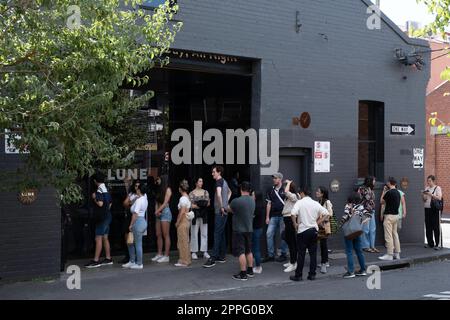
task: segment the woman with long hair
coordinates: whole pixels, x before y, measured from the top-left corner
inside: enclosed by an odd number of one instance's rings
[[[316,191],[316,197],[318,201],[322,206],[328,210],[330,216],[325,219],[319,227],[319,234],[321,234],[320,241],[319,239],[320,244],[321,258],[320,272],[324,274],[327,273],[327,267],[329,267],[328,251],[328,247],[327,238],[331,233],[331,227],[330,218],[333,214],[333,207],[331,201],[329,200],[328,189],[320,185]]]
[[[291,272],[296,270],[297,266],[297,232],[293,224],[291,216],[291,212],[295,204],[300,198],[297,193],[298,191],[296,186],[294,182],[290,180],[286,180],[285,192],[286,196],[285,203],[282,211],[284,224],[285,224],[284,237],[289,249],[290,255],[290,261],[284,265],[285,269],[284,272]]]
[[[361,195],[362,199],[362,203],[365,209],[370,213],[372,217],[363,227],[363,233],[361,236],[362,244],[361,242],[362,248],[365,252],[375,253],[379,253],[379,251],[375,246],[376,227],[375,208],[375,197],[374,188],[376,181],[375,177],[371,176],[365,177],[364,185],[360,187],[358,191]]]
[[[200,231],[201,241],[200,250],[203,254],[203,258],[207,259],[211,258],[208,253],[208,223],[207,219],[208,213],[207,207],[209,207],[210,203],[210,199],[208,191],[203,189],[203,178],[199,177],[194,181],[195,185],[195,189],[189,193],[189,198],[192,204],[192,208],[194,213],[195,213],[195,217],[192,221],[191,228],[191,255],[193,260],[199,259],[197,254],[199,248],[198,237],[199,229]]]
[[[179,191],[181,195],[178,205],[178,210],[179,210],[176,223],[178,241],[177,245],[179,253],[179,258],[178,263],[175,264],[176,267],[188,267],[191,263],[191,257],[189,245],[189,235],[190,221],[187,216],[191,208],[191,204],[188,193],[189,189],[189,185],[186,180],[182,180],[179,185]]]
[[[156,256],[152,258],[152,261],[155,261],[159,263],[170,262],[169,256],[171,243],[170,238],[170,226],[172,219],[172,214],[169,205],[172,195],[172,191],[169,185],[167,175],[163,175],[156,179],[156,204],[155,208],[156,224],[157,249],[158,251]],[[165,252],[163,256],[163,244]]]

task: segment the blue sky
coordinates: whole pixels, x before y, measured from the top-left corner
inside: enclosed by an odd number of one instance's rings
[[[398,25],[405,25],[407,20],[418,21],[424,25],[433,21],[433,16],[429,14],[426,6],[422,3],[418,4],[416,0],[380,0],[381,10],[392,20]],[[375,0],[371,1],[375,3]]]

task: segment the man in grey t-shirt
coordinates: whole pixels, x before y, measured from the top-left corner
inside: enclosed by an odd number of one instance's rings
[[[251,251],[252,243],[253,221],[255,209],[255,199],[250,195],[251,189],[249,182],[243,182],[241,185],[241,196],[233,200],[229,206],[229,210],[233,215],[232,223],[233,237],[233,252],[235,256],[239,258],[240,268],[240,273],[233,275],[233,279],[244,281],[248,279],[248,277],[253,277],[253,256]]]
[[[227,213],[226,209],[228,206],[228,202],[232,194],[226,181],[222,177],[223,167],[219,166],[214,166],[212,170],[212,175],[215,181],[216,181],[214,202],[215,214],[214,241],[214,246],[211,258],[202,267],[209,268],[214,267],[216,262],[223,263],[227,261],[225,259],[226,255],[226,239],[225,235],[227,219]]]

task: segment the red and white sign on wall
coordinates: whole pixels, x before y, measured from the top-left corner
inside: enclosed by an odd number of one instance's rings
[[[329,173],[330,171],[330,142],[328,141],[316,141],[314,144],[314,172],[317,173]]]

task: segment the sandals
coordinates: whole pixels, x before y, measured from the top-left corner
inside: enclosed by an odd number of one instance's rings
[[[373,253],[373,250],[370,248],[364,248],[363,250],[364,252]]]
[[[376,253],[380,253],[380,251],[379,250],[375,248],[371,248],[371,252]]]

